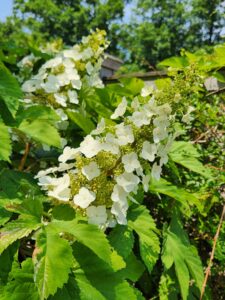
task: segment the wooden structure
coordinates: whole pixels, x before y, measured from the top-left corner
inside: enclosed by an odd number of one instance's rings
[[[165,71],[154,71],[148,72],[142,73],[144,72],[139,72],[124,74],[116,74],[116,72],[123,63],[123,61],[114,56],[107,54],[107,56],[105,60],[102,65],[102,68],[100,74],[105,84],[117,82],[122,78],[139,78],[150,84],[154,87],[155,87],[155,80],[158,79],[167,77],[167,72]],[[216,91],[220,89],[225,87],[225,84],[220,82],[214,77],[210,77],[205,80],[205,85],[207,90],[210,91]]]

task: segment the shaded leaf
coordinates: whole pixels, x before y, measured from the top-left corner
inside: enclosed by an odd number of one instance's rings
[[[87,134],[88,134],[96,127],[95,124],[91,121],[90,117],[86,116],[83,116],[81,113],[75,112],[68,110],[67,113],[69,118],[76,124]]]
[[[158,258],[160,251],[160,245],[158,235],[157,236],[158,230],[156,229],[156,225],[153,219],[150,215],[148,209],[143,206],[133,206],[128,215],[128,227],[134,230],[138,234],[139,238],[140,253],[143,260],[150,273],[151,272]]]
[[[21,90],[17,81],[6,67],[0,62],[0,99],[3,99],[8,109],[13,116],[15,116],[19,106],[19,99],[22,99],[23,95]]]
[[[190,278],[194,279],[195,284],[198,288],[200,293],[204,277],[202,265],[196,249],[191,245],[185,232],[182,227],[181,222],[175,213],[169,227],[164,232],[164,239],[162,255],[162,261],[167,271],[174,265],[176,274],[179,284],[181,292],[182,299],[187,299],[189,291],[189,282]]]
[[[117,252],[120,255],[124,258],[125,258],[130,255],[131,252],[133,247],[134,241],[134,237],[131,229],[130,229],[126,226],[117,225],[110,233],[108,237],[110,243]]]
[[[74,256],[76,260],[77,264],[74,269],[74,274],[76,282],[79,288],[79,299],[83,299],[85,300],[89,299],[114,300],[121,300],[128,296],[131,300],[142,299],[139,294],[139,298],[132,287],[125,281],[121,272],[115,272],[109,265],[102,261],[92,252],[88,248],[84,246],[79,243],[75,243],[73,247],[74,251]]]
[[[1,296],[0,295],[0,300],[22,300],[26,299],[33,300],[40,300],[36,287],[34,283],[33,274],[33,265],[32,260],[33,259],[29,258],[22,262],[21,267],[22,268],[14,268],[13,272],[13,276],[12,280],[8,282],[8,283],[5,287]]]
[[[209,178],[212,177],[212,173],[210,169],[205,166],[196,158],[200,156],[200,155],[192,144],[188,142],[174,142],[169,153],[170,158],[175,162],[181,165],[190,170]]]
[[[10,161],[9,157],[10,157],[12,149],[10,137],[9,133],[8,128],[2,121],[0,118],[0,160]]]
[[[161,177],[160,180],[155,180],[152,178],[149,189],[152,192],[163,194],[175,199],[180,202],[180,203],[188,213],[190,210],[190,205],[196,205],[201,212],[203,208],[200,202],[196,196],[192,193],[190,193],[186,191],[182,188],[180,188],[174,185]]]

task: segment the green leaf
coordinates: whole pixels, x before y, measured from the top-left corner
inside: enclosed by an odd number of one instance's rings
[[[152,178],[149,189],[152,192],[163,194],[171,197],[172,198],[177,200],[183,206],[184,210],[188,213],[190,213],[190,205],[196,205],[201,212],[203,208],[200,202],[196,196],[191,193],[188,192],[183,189],[176,186],[175,186],[166,180],[162,178],[159,179],[161,180],[155,180]]]
[[[175,162],[183,166],[188,169],[204,176],[208,178],[212,178],[212,173],[210,169],[205,166],[196,158],[200,156],[200,155],[192,144],[188,142],[184,142],[180,141],[178,142],[174,142],[169,153],[170,158]]]
[[[11,245],[6,249],[3,252],[0,256],[0,287],[4,284],[6,284],[8,280],[8,277],[9,273],[11,270],[14,256],[17,251],[18,245],[18,243],[14,243]]]
[[[15,116],[19,106],[19,99],[22,99],[23,95],[17,81],[12,75],[8,69],[0,62],[0,99],[3,99],[8,109],[13,116]]]
[[[138,291],[133,287],[128,284],[128,282],[124,281],[122,283],[116,286],[115,291],[115,300],[123,300],[127,298],[127,299],[132,300],[136,300],[140,299],[144,300],[139,290],[139,294],[138,295]]]
[[[3,122],[0,118],[0,160],[4,160],[9,162],[10,160],[9,156],[10,157],[12,149],[10,137],[9,133],[8,128]]]
[[[12,201],[6,203],[5,207],[8,211],[13,212],[24,215],[32,216],[36,218],[37,222],[41,222],[42,215],[43,209],[42,201],[38,196],[34,197],[29,197],[29,194],[28,197],[21,202],[19,203]]]
[[[74,268],[74,274],[76,282],[79,288],[79,299],[88,300],[96,299],[107,300],[122,300],[127,297],[132,300],[143,299],[138,297],[134,290],[124,279],[124,275],[120,272],[115,272],[110,266],[100,259],[92,252],[88,248],[84,246],[79,243],[75,243],[73,247],[74,251],[74,256],[76,260],[76,265]]]
[[[144,81],[140,79],[136,78],[122,78],[118,81],[120,81],[126,89],[130,91],[133,96],[139,95],[141,91],[144,86]]]
[[[138,281],[138,280],[144,272],[145,268],[142,262],[137,259],[133,252],[131,252],[129,256],[126,259],[126,268],[120,271],[123,275],[123,277],[128,279],[134,282]]]
[[[21,215],[17,220],[7,223],[0,231],[0,253],[1,253],[11,244],[15,241],[22,238],[27,236],[33,231],[38,229],[41,225],[40,223],[37,223],[37,219],[31,216],[26,216]]]
[[[179,291],[179,287],[177,284],[177,282],[175,278],[174,280],[174,275],[172,271],[173,270],[170,270],[166,272],[163,272],[160,279],[159,290],[159,296],[160,300],[177,300],[178,298]]]
[[[52,215],[54,219],[60,220],[69,221],[73,220],[75,217],[75,211],[72,207],[67,204],[62,204],[55,206],[52,211]]]
[[[146,207],[142,206],[133,206],[128,215],[128,227],[134,230],[138,234],[139,238],[140,251],[141,257],[147,267],[149,272],[151,272],[158,258],[160,251],[160,245],[158,235],[157,236],[158,231],[154,221]]]
[[[31,122],[37,120],[35,119],[44,120],[48,123],[53,125],[58,121],[60,121],[60,117],[57,114],[52,108],[45,106],[39,105],[35,105],[22,110],[22,109],[18,111],[16,120],[19,123],[26,119],[26,120]]]
[[[26,195],[26,197],[31,196],[31,197],[36,195],[37,194],[41,195],[40,189],[37,185],[35,180],[34,180],[32,175],[24,172],[21,172],[8,169],[6,169],[6,168],[1,170],[0,175],[0,190],[6,194],[8,198],[20,198],[24,199]]]
[[[73,261],[72,250],[69,244],[69,242],[61,238],[60,238],[59,234],[51,224],[48,224],[45,228],[39,235],[37,239],[37,261],[34,268],[35,272],[35,282],[37,286],[40,296],[40,300],[47,299],[49,295],[54,295],[58,288],[62,288],[64,284],[68,281],[70,269],[73,265]]]
[[[111,248],[109,243],[105,235],[97,226],[89,224],[83,223],[79,223],[75,220],[71,221],[56,221],[51,224],[51,226],[54,226],[55,230],[58,230],[58,232],[63,232],[71,234],[76,238],[76,240],[83,244],[89,248],[95,253],[97,254],[97,256],[106,262],[111,265]]]
[[[64,285],[62,289],[58,289],[55,295],[48,298],[50,300],[71,300],[80,299],[79,294],[79,289],[75,280],[73,276],[70,275],[69,278],[68,282]]]
[[[181,292],[182,299],[187,299],[189,291],[189,283],[190,277],[195,280],[195,284],[198,288],[200,293],[204,277],[201,261],[199,257],[195,248],[191,245],[185,232],[182,227],[181,222],[176,214],[175,214],[172,219],[170,226],[164,230],[164,239],[162,255],[162,261],[166,270],[169,270],[174,264],[176,274],[179,284]]]
[[[6,210],[5,208],[1,207],[0,208],[0,226],[4,225],[10,218],[12,214],[12,213]],[[1,202],[0,204],[1,206]]]
[[[19,130],[30,137],[31,138],[38,142],[49,145],[50,146],[54,146],[59,148],[61,147],[60,136],[56,128],[44,120],[40,119],[38,119],[31,121],[27,120],[23,120],[18,127]]]
[[[17,115],[17,126],[16,128],[36,141],[42,143],[52,146],[59,147],[61,146],[59,133],[56,129],[56,122],[59,121],[59,117],[54,110],[49,107],[38,105],[36,106],[27,108],[26,110],[20,110]]]
[[[33,274],[33,265],[32,260],[33,259],[29,258],[22,262],[21,267],[18,268],[13,270],[13,276],[12,280],[8,282],[8,283],[3,290],[3,292],[1,296],[0,295],[0,300],[22,300],[26,299],[33,300],[40,300],[37,290],[34,283]]]
[[[80,113],[67,110],[68,117],[76,124],[87,134],[88,134],[96,127],[94,123],[91,120],[89,116],[85,116]]]
[[[188,60],[184,57],[178,57],[174,56],[164,60],[158,64],[159,68],[160,66],[164,66],[171,67],[181,69],[189,65]]]
[[[134,241],[134,237],[131,229],[130,229],[126,226],[117,225],[110,233],[108,237],[110,243],[117,252],[120,255],[124,258],[125,258],[130,255],[131,252],[133,247]]]

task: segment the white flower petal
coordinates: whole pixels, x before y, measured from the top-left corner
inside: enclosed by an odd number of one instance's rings
[[[68,106],[67,105],[66,100],[67,102],[67,98],[66,96],[62,94],[57,93],[53,95],[55,96],[54,97],[57,103],[64,107]]]
[[[91,163],[87,165],[82,168],[82,173],[88,180],[92,180],[94,178],[99,176],[100,174],[100,168],[99,170],[98,166],[96,162],[91,162]]]
[[[115,119],[124,115],[126,111],[127,105],[127,101],[125,97],[123,97],[121,102],[118,106],[114,112],[111,116],[111,119]]]
[[[114,187],[113,192],[111,196],[112,201],[114,202],[118,202],[125,203],[127,202],[127,198],[128,192],[125,191],[120,185],[116,184]]]
[[[156,179],[157,180],[161,179],[160,178],[161,173],[162,169],[160,165],[157,165],[157,163],[154,163],[152,167],[151,173],[152,177]]]
[[[109,133],[107,133],[105,137],[105,142],[102,143],[102,150],[109,152],[111,152],[113,154],[118,154],[120,153],[120,149],[119,146],[118,141],[113,134]]]
[[[86,210],[87,215],[88,219],[88,223],[91,224],[99,225],[100,226],[105,224],[107,220],[108,214],[107,216],[106,207],[105,205],[100,205],[102,206],[89,206]]]
[[[157,146],[154,144],[150,144],[150,142],[146,141],[143,144],[142,151],[140,155],[140,156],[146,160],[151,161],[149,162],[153,162],[155,158],[155,156],[157,152]]]
[[[118,202],[114,202],[111,209],[111,212],[114,216],[115,214],[116,219],[118,223],[118,224],[122,225],[126,225],[127,224],[127,220],[126,218],[128,206],[129,205],[125,206],[122,205]]]
[[[116,125],[116,134],[118,138],[118,144],[121,145],[127,145],[129,143],[133,143],[134,141],[134,137],[132,129],[133,128],[129,125],[124,125],[124,123],[120,123],[122,124]]]
[[[74,203],[82,208],[87,208],[91,202],[92,203],[95,200],[96,196],[94,192],[89,191],[87,188],[83,187],[79,190],[79,193],[75,195],[73,199]]]
[[[101,118],[101,120],[98,124],[96,129],[92,130],[91,134],[94,135],[98,135],[104,132],[105,128],[105,122],[104,118]]]
[[[80,145],[80,149],[81,153],[83,153],[87,158],[91,158],[96,155],[96,154],[102,150],[102,149],[101,145],[99,141],[94,139],[91,135],[87,135],[84,140]]]
[[[132,192],[136,187],[140,181],[139,177],[131,173],[124,172],[123,174],[119,175],[116,179],[117,184],[121,186],[126,192]]]
[[[71,160],[75,158],[76,154],[80,152],[79,149],[80,148],[71,148],[68,146],[64,148],[63,152],[64,153],[60,155],[58,159],[59,161],[64,163],[69,160]]]
[[[129,117],[129,120],[133,122],[135,126],[139,128],[144,125],[149,125],[151,120],[150,116],[149,118],[148,115],[144,112],[146,111],[136,111],[132,114],[133,115]]]
[[[69,102],[74,104],[78,104],[79,102],[77,92],[72,90],[68,90],[68,94]]]
[[[138,157],[136,153],[132,152],[128,154],[127,154],[122,157],[122,162],[124,165],[125,171],[129,173],[133,172],[136,168],[137,169],[141,167],[140,165],[140,162],[138,161]]]

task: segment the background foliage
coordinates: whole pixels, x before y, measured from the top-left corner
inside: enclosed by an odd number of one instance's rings
[[[127,70],[150,69],[154,68],[158,62],[166,58],[174,55],[178,55],[182,48],[192,51],[202,48],[209,48],[213,45],[224,40],[224,32],[225,20],[224,15],[225,11],[224,1],[220,0],[211,1],[201,0],[187,0],[183,1],[177,0],[141,0],[133,1],[129,0],[85,1],[53,0],[49,0],[45,2],[41,0],[15,0],[13,6],[13,16],[8,18],[6,22],[2,23],[0,31],[1,42],[6,41],[11,37],[11,41],[25,45],[27,44],[27,40],[39,45],[44,42],[48,42],[57,38],[62,39],[66,45],[72,45],[80,40],[83,35],[87,35],[91,29],[99,28],[107,31],[110,42],[111,42],[109,50],[111,54],[120,55],[125,61],[127,65]],[[31,34],[27,38],[27,33]]]
[[[122,24],[125,1],[85,1],[85,6],[78,1],[48,1],[48,6],[42,1],[16,1],[14,3],[14,15],[1,25],[0,74],[0,275],[0,299],[36,299],[79,299],[122,300],[126,298],[137,300],[146,299],[199,299],[204,276],[224,201],[221,195],[225,180],[224,159],[225,130],[224,91],[208,92],[204,86],[204,79],[214,75],[221,84],[225,82],[223,70],[225,66],[225,45],[211,46],[221,40],[221,29],[224,23],[222,1],[137,1],[135,18],[128,24]],[[33,102],[29,105],[23,99],[34,99],[20,88],[24,82],[37,74],[39,69],[60,51],[80,40],[89,30],[97,26],[108,30],[111,41],[110,51],[125,57],[129,70],[144,68],[148,69],[160,62],[159,66],[167,70],[168,78],[156,80],[156,99],[162,103],[177,103],[173,126],[174,131],[179,135],[171,148],[160,179],[156,180],[152,178],[145,191],[139,186],[137,194],[133,195],[134,203],[130,201],[126,224],[103,230],[88,222],[86,215],[76,207],[48,196],[42,191],[34,178],[38,171],[55,166],[62,151],[62,138],[67,138],[69,147],[77,147],[86,135],[91,133],[103,116],[108,127],[120,122],[109,118],[125,96],[130,104],[136,96],[140,101],[144,82],[136,78],[125,79],[101,88],[87,84],[86,63],[76,65],[83,87],[77,91],[79,104],[70,106],[76,110],[64,109],[70,123],[66,130],[59,130],[58,125],[60,118],[56,112],[57,104]],[[224,299],[225,227],[223,222],[204,299]],[[182,50],[181,55],[161,60],[177,53],[184,47],[188,50],[203,48],[195,53]],[[27,54],[32,55],[25,59],[25,69],[18,62]],[[190,106],[195,109],[187,113]],[[110,11],[106,18],[105,9]],[[38,90],[38,98],[43,91]],[[187,125],[181,120],[185,117]],[[71,21],[74,26],[71,32]]]

